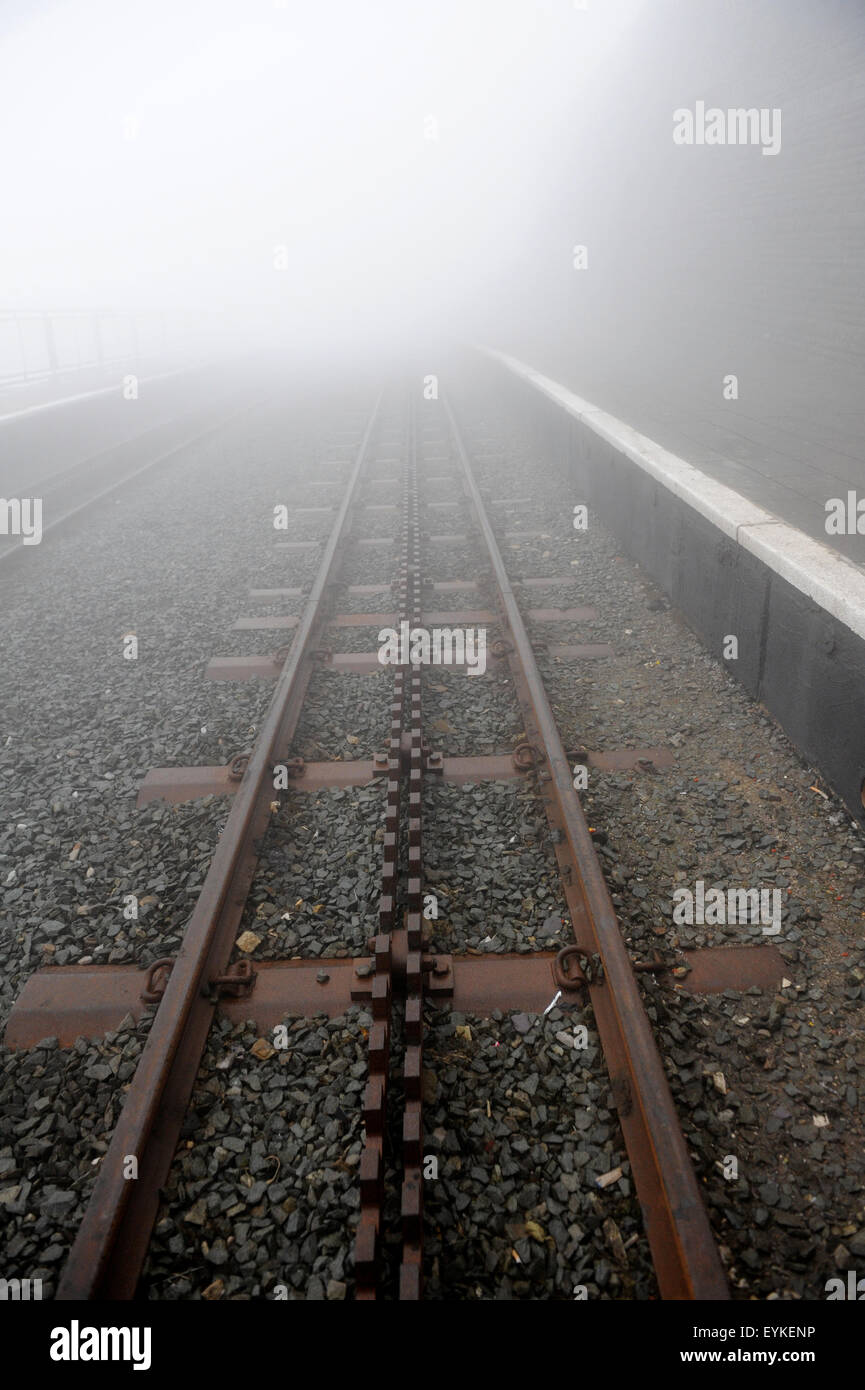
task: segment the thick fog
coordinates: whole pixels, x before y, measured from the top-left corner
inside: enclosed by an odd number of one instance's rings
[[[541,0],[448,0],[432,5],[386,0],[369,5],[223,0],[67,0],[53,5],[29,0],[3,7],[0,89],[4,190],[0,309],[157,311],[210,352],[244,352],[264,343],[327,362],[416,349],[442,339],[491,343],[524,357],[626,414],[638,404],[695,408],[714,398],[720,374],[738,371],[755,398],[781,409],[810,387],[839,405],[850,395],[861,358],[865,11],[855,0]],[[674,113],[699,106],[762,112],[749,143],[678,142]]]
[[[79,0],[6,12],[1,90],[6,196],[2,306],[192,309],[214,320],[225,333],[270,328],[324,350],[339,340],[369,347],[434,328],[456,335],[493,322],[502,296],[535,254],[538,211],[556,167],[549,155],[569,135],[569,111],[631,4],[591,16],[564,4],[530,5],[489,0],[428,6],[388,0],[371,5],[231,2]]]

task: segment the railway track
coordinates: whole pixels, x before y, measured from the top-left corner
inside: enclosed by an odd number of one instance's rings
[[[631,962],[575,787],[574,757],[564,749],[539,668],[533,625],[579,624],[583,610],[532,607],[537,590],[568,586],[569,575],[509,577],[493,516],[514,499],[483,498],[467,439],[450,404],[389,397],[375,402],[344,478],[321,477],[330,506],[295,510],[292,546],[318,548],[318,570],[308,590],[257,590],[268,601],[302,597],[302,612],[241,621],[240,628],[292,633],[291,644],[270,655],[215,659],[208,673],[218,679],[272,678],[276,685],[254,747],[218,767],[154,769],[144,781],[139,800],[181,801],[208,794],[229,796],[231,809],[177,955],[139,970],[75,965],[33,974],[11,1015],[6,1042],[26,1048],[51,1033],[64,1042],[105,1031],[156,1006],[149,1033],[58,1287],[59,1299],[124,1299],[135,1294],[207,1042],[217,1014],[254,1019],[263,1035],[302,1015],[338,1016],[358,1004],[371,1014],[362,1105],[363,1143],[357,1173],[359,1204],[353,1259],[356,1298],[421,1299],[424,1289],[424,1161],[429,1143],[424,1121],[424,1050],[431,1014],[444,1007],[481,1018],[517,1010],[542,1017],[556,1006],[573,1022],[593,1019],[601,1041],[611,1097],[628,1155],[661,1297],[672,1299],[727,1298],[727,1283],[637,980],[641,968],[669,977],[672,961]],[[532,788],[552,845],[574,939],[555,951],[447,953],[431,944],[424,828],[432,788],[487,780],[511,780]],[[377,928],[364,953],[253,962],[235,947],[268,828],[286,794],[379,784],[384,794]],[[376,628],[399,634],[449,632],[450,651],[478,681],[481,632],[491,668],[508,671],[520,712],[523,734],[509,755],[450,756],[431,749],[424,709],[431,664],[421,641],[393,661],[389,729],[382,729],[382,751],[371,760],[305,762],[290,753],[312,679],[322,669],[381,673],[382,652],[341,652],[328,645],[339,628]],[[457,516],[475,550],[475,571],[433,580],[458,533],[435,531],[442,515]],[[397,559],[389,582],[351,586],[353,557],[380,548]],[[393,596],[390,612],[339,614],[337,594]],[[702,968],[696,952],[688,986],[721,989],[735,978],[713,959]],[[364,502],[376,453],[390,457],[386,502]],[[653,767],[659,750],[632,749],[605,755],[610,766]],[[540,644],[542,658],[565,663],[592,659],[595,648]],[[752,948],[742,987],[767,967],[763,948]],[[329,527],[321,543],[303,537],[312,515]],[[394,535],[377,535],[370,522],[394,518]],[[424,491],[435,480],[446,496],[433,504]],[[465,607],[437,610],[436,596],[463,603]],[[526,529],[521,545],[538,539]]]
[[[55,462],[47,473],[25,483],[23,477],[11,477],[3,487],[10,500],[6,508],[20,506],[20,519],[13,513],[3,519],[3,530],[0,534],[0,576],[8,576],[33,554],[34,547],[84,519],[95,505],[115,495],[122,488],[156,468],[179,461],[187,451],[216,435],[254,405],[238,397],[230,407],[215,413],[210,401],[168,419],[159,420],[70,464],[59,467]],[[58,413],[82,405],[75,397],[69,403],[61,402],[51,409]],[[28,424],[25,411],[18,417],[6,417],[13,427]],[[20,452],[22,445],[18,441],[12,452]],[[27,473],[35,460],[29,458]],[[66,428],[81,429],[77,423]]]

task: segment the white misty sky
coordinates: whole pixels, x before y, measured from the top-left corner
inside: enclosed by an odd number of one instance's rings
[[[531,236],[550,143],[570,131],[569,113],[597,79],[599,61],[643,0],[593,0],[584,14],[569,0],[375,0],[372,5],[261,0],[79,0],[44,5],[37,2],[0,11],[0,121],[4,198],[0,268],[0,307],[135,307],[214,304],[246,312],[277,310],[292,321],[423,315],[434,309],[444,322],[502,275]],[[273,271],[273,248],[287,246],[288,271]],[[438,121],[438,141],[424,139],[427,116]]]

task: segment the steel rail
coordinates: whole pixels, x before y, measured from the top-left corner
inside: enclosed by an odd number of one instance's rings
[[[587,933],[603,965],[605,980],[591,984],[589,990],[663,1299],[719,1300],[729,1298],[729,1290],[666,1077],[610,897],[573,782],[573,778],[527,632],[449,400],[444,405],[478,528],[483,538],[495,577],[499,615],[513,645],[509,660],[521,702],[529,708],[543,752],[543,767],[579,882],[579,900],[573,914],[576,934]]]
[[[146,1254],[164,1183],[172,1162],[216,1006],[210,984],[226,970],[257,861],[259,845],[269,822],[273,795],[272,766],[285,751],[295,728],[314,664],[312,649],[326,615],[328,586],[354,501],[381,403],[380,394],[369,417],[339,509],[289,654],[279,677],[261,731],[234,800],[164,992],[57,1289],[58,1300],[132,1298]],[[137,1159],[137,1178],[127,1177],[130,1157]]]

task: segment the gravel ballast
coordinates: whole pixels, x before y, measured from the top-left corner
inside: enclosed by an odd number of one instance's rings
[[[765,712],[746,698],[719,657],[706,652],[594,515],[575,532],[570,481],[510,436],[478,398],[460,411],[484,497],[532,500],[489,510],[511,576],[569,577],[565,587],[515,586],[521,608],[594,606],[595,619],[528,625],[537,643],[609,643],[610,657],[560,661],[539,645],[538,658],[566,750],[581,753],[661,745],[674,757],[667,769],[590,774],[583,803],[630,955],[680,966],[693,947],[766,943],[760,923],[675,922],[674,891],[696,885],[778,890],[781,931],[770,938],[787,970],[780,988],[691,996],[676,977],[638,979],[735,1298],[823,1299],[826,1280],[861,1263],[865,1247],[863,835]],[[135,794],[149,767],[224,762],[253,744],[271,696],[272,682],[212,683],[203,678],[210,656],[269,652],[291,641],[289,632],[232,632],[238,616],[303,612],[303,599],[251,600],[248,589],[311,584],[319,552],[274,548],[280,539],[326,538],[326,517],[297,518],[275,532],[273,506],[323,506],[322,459],[341,460],[326,476],[345,478],[362,411],[340,422],[324,400],[254,412],[137,483],[41,551],[28,576],[4,590],[0,834],[0,1010],[5,1019],[26,978],[42,963],[146,963],[176,951],[228,810],[224,798],[135,810]],[[590,1007],[585,1002],[541,1016],[517,1010],[487,1018],[428,1010],[424,1052],[424,1149],[439,1165],[425,1185],[425,1295],[435,1300],[650,1299],[659,1294]],[[354,1006],[339,1018],[286,1018],[288,1042],[223,1018],[212,1032],[155,1230],[142,1291],[156,1299],[351,1299],[369,1014]],[[51,1296],[149,1026],[149,1017],[98,1040],[0,1055],[0,1190],[11,1275],[40,1277]],[[424,797],[425,891],[437,894],[440,916],[427,924],[433,951],[480,954],[558,949],[571,935],[548,825],[531,779],[456,785],[427,780]],[[260,936],[252,960],[362,955],[377,923],[384,785],[281,793],[240,930]],[[511,752],[524,727],[505,662],[481,678],[435,667],[424,675],[423,711],[428,745],[448,756]],[[291,749],[309,761],[369,759],[386,747],[393,674],[386,667],[367,677],[316,670]],[[424,605],[447,612],[491,606],[481,552],[437,406],[421,417],[421,497],[459,503],[423,513],[426,534],[467,533],[467,541],[425,548],[427,578],[480,580],[478,592],[429,594]],[[389,583],[399,575],[399,547],[346,545],[335,612],[393,612],[392,594],[346,595],[344,585]],[[371,472],[397,476],[401,416],[393,410]],[[324,640],[333,651],[371,651],[376,629],[331,627]],[[399,497],[392,482],[365,482],[367,503]],[[397,534],[393,514],[372,512],[369,534]],[[122,657],[127,633],[138,636],[138,660]],[[573,1047],[577,1024],[588,1028],[588,1046]]]

